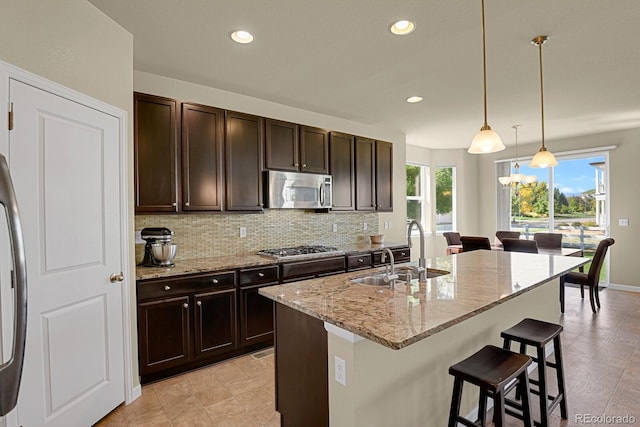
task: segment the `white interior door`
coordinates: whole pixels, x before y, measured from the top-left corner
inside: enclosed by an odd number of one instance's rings
[[[9,88],[10,99],[14,107],[14,127],[9,136],[9,162],[22,219],[27,257],[28,301],[28,320],[25,362],[18,406],[18,423],[24,427],[43,426],[89,426],[124,401],[122,302],[120,282],[110,283],[110,274],[122,272],[121,257],[119,137],[119,122],[115,117],[12,79]]]

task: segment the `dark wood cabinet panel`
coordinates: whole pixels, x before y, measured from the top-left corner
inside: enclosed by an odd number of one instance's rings
[[[227,111],[226,117],[225,155],[226,159],[226,210],[235,211],[259,211],[263,210],[262,177],[263,122],[261,117]]]
[[[298,134],[299,132],[297,124],[270,119],[265,119],[265,168],[269,169],[291,171],[297,171],[300,169],[298,143]]]
[[[134,148],[135,188],[135,213],[168,212],[178,212],[180,205],[180,185],[179,164],[180,160],[179,145],[179,114],[178,101],[172,99],[143,94],[134,93]]]
[[[295,278],[308,277],[321,275],[326,273],[335,274],[342,273],[346,271],[345,264],[346,264],[344,256],[334,256],[336,257],[321,258],[302,261],[283,263],[281,267],[282,271],[281,277],[283,281]]]
[[[184,103],[182,107],[182,178],[183,188],[182,195],[184,211],[222,211],[223,176],[222,171],[223,166],[224,118],[224,111],[216,108]]]
[[[156,301],[142,303],[138,304],[138,322],[140,373],[142,375],[169,368],[185,363],[190,359],[190,347],[189,296],[182,296]]]
[[[194,315],[194,333],[195,357],[204,357],[214,354],[228,351],[237,347],[236,314],[236,288],[232,288],[206,293],[194,295],[195,306]]]
[[[327,334],[323,321],[304,314],[281,304],[276,303],[276,311],[275,315],[277,332],[275,348],[276,396],[276,409],[281,415],[281,426],[329,426],[329,411],[328,384],[329,378]]]
[[[245,346],[263,342],[273,342],[274,329],[273,318],[273,313],[274,301],[258,294],[259,288],[278,283],[275,283],[250,286],[240,288],[240,345]]]
[[[370,253],[366,254],[360,254],[347,256],[347,266],[349,271],[359,270],[362,269],[371,268],[372,264],[372,257]]]
[[[376,141],[376,170],[375,177],[376,199],[376,207],[378,211],[393,211],[392,187],[393,177],[393,146],[390,142]]]
[[[279,269],[277,265],[272,265],[270,266],[265,266],[250,268],[244,268],[239,270],[238,278],[238,282],[241,287],[265,283],[277,282],[279,277]]]
[[[363,211],[374,211],[376,202],[375,197],[375,141],[367,138],[356,137],[355,143],[356,165],[356,209]]]
[[[353,211],[355,208],[355,141],[354,136],[335,132],[330,132],[330,139],[329,153],[330,157],[330,167],[329,171],[332,176],[333,193],[333,211]]]
[[[300,171],[312,173],[327,174],[329,169],[329,132],[323,129],[305,126],[300,126]]]
[[[411,249],[407,246],[400,247],[391,249],[394,256],[395,263],[407,262],[411,261],[410,260]],[[378,266],[390,263],[390,258],[389,260],[388,256],[383,264],[381,260],[382,251],[373,251],[372,254],[372,260],[373,266]]]

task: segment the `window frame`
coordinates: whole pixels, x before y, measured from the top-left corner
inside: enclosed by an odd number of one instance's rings
[[[431,167],[425,164],[414,162],[406,162],[405,168],[406,170],[406,166],[413,166],[420,167],[420,172],[419,174],[421,194],[416,196],[412,196],[406,195],[406,201],[414,200],[420,202],[422,207],[421,212],[420,224],[423,226],[425,234],[431,234]],[[419,233],[416,227],[412,231],[412,236],[418,236]],[[408,227],[409,220],[408,215],[406,221]]]

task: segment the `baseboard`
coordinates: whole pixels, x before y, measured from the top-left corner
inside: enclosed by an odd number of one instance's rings
[[[125,402],[126,406],[127,405],[134,401],[139,397],[141,396],[141,385],[138,385],[132,389],[131,392],[131,398],[129,402]]]
[[[640,292],[640,286],[623,285],[610,283],[608,286],[608,288],[615,290],[627,291],[632,292]]]

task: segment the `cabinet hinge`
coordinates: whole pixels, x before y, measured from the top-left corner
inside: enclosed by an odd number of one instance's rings
[[[14,126],[14,118],[13,103],[11,103],[10,106],[10,108],[8,112],[8,128],[9,130],[13,130]]]

